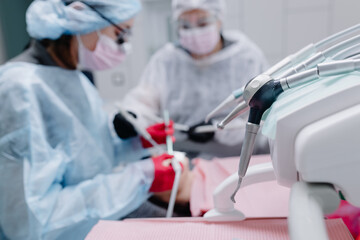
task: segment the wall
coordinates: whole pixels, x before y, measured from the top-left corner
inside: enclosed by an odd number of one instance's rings
[[[242,0],[228,0],[229,5],[236,5],[236,7],[229,8],[228,20],[230,27],[242,30],[262,48],[270,63],[274,64],[286,56],[298,50],[308,44],[312,42],[314,43],[338,31],[353,25],[360,23],[360,15],[357,13],[360,8],[360,1],[356,0],[319,0],[315,1],[309,0]]]
[[[270,63],[273,64],[292,53],[312,42],[316,42],[340,30],[360,22],[360,15],[358,11],[360,7],[360,0],[354,0],[240,0],[227,0],[228,8],[224,25],[224,29],[237,29],[242,31],[250,37],[264,52]],[[103,98],[109,103],[120,99],[132,88],[136,85],[151,55],[165,43],[174,40],[175,35],[172,28],[171,9],[171,0],[143,0],[143,10],[137,17],[134,30],[134,35],[132,39],[133,51],[124,64],[113,70],[95,73],[96,83]]]
[[[6,60],[14,57],[23,51],[24,47],[28,44],[30,38],[29,37],[26,30],[25,15],[26,10],[32,1],[33,0],[23,0],[19,1],[9,0],[0,0],[0,20],[2,32],[1,36],[3,43],[3,48],[5,55]]]
[[[6,55],[5,51],[4,46],[3,34],[1,34],[2,32],[1,25],[1,21],[0,19],[0,65],[4,63],[6,60]]]

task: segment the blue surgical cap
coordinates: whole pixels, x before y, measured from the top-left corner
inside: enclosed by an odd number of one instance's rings
[[[26,15],[27,30],[30,36],[36,39],[57,39],[64,34],[74,35],[79,34],[85,34],[107,27],[110,23],[102,18],[100,15],[86,5],[90,5],[116,24],[126,21],[134,17],[141,10],[141,3],[137,0],[90,0],[78,1],[56,0],[35,0],[28,9]]]

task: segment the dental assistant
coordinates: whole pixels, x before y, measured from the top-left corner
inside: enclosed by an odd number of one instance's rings
[[[179,132],[175,134],[177,140],[175,144],[176,149],[186,151],[193,156],[206,158],[232,156],[239,155],[243,138],[242,130],[247,119],[237,119],[238,129],[219,131],[207,133],[197,133],[196,129],[207,124],[203,122],[207,114],[213,110],[232,90],[242,87],[251,79],[266,70],[267,63],[261,50],[247,37],[239,31],[222,31],[225,12],[225,2],[221,0],[173,0],[172,5],[174,25],[178,35],[178,42],[167,44],[154,55],[146,68],[139,85],[125,97],[124,104],[128,109],[138,115],[145,126],[151,124],[151,119],[146,116],[162,116],[163,110],[168,110],[173,121],[191,127],[186,133]],[[259,139],[255,149],[255,153],[263,153],[268,151],[266,138]],[[220,120],[228,113],[227,109],[213,120]]]

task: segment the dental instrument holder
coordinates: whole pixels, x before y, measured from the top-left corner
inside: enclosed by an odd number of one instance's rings
[[[211,118],[221,111],[221,110],[231,106],[234,100],[238,99],[236,100],[239,102],[243,100],[242,97],[244,89],[245,88],[241,88],[236,90],[221,103],[212,111],[209,113],[205,119],[205,121],[206,123],[210,121]]]
[[[250,110],[248,123],[246,127],[246,131],[244,141],[242,148],[242,153],[240,157],[239,170],[238,172],[239,176],[239,180],[237,188],[231,198],[233,201],[237,191],[240,187],[242,178],[246,172],[252,152],[257,132],[259,128],[252,125],[259,125],[263,114],[271,105],[276,99],[278,95],[288,88],[290,88],[289,84],[293,82],[298,85],[298,78],[289,79],[289,83],[287,80],[281,82],[279,81],[273,81],[273,78],[269,75],[262,74],[249,81],[244,90],[243,95],[244,100],[222,121],[217,126],[222,129],[230,122],[238,116],[246,111],[248,107],[246,106],[250,106]],[[300,74],[300,79],[302,79],[301,71],[304,71],[307,79],[318,73],[313,71],[306,71],[305,70],[310,68],[323,61],[328,57],[336,54],[341,49],[348,48],[359,43],[360,41],[360,35],[351,38],[337,44],[323,51],[316,54],[305,61],[290,69],[281,74],[279,78],[286,78],[289,76]],[[342,69],[345,71],[348,69]]]
[[[166,216],[168,218],[172,217],[174,207],[178,190],[179,183],[181,174],[181,167],[179,162],[175,155],[171,161],[171,164],[175,173],[175,176],[173,185],[171,193],[167,211]],[[174,155],[173,144],[171,135],[167,135],[166,140],[167,149],[167,153],[170,155]],[[164,111],[164,118],[166,129],[166,131],[170,123],[170,119],[168,111]]]

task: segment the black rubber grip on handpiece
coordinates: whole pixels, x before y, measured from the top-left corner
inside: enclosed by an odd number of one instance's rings
[[[249,103],[250,108],[249,119],[248,117],[248,122],[259,125],[264,112],[271,107],[271,106],[276,100],[279,95],[284,91],[279,80],[271,80],[262,86],[254,95]]]

